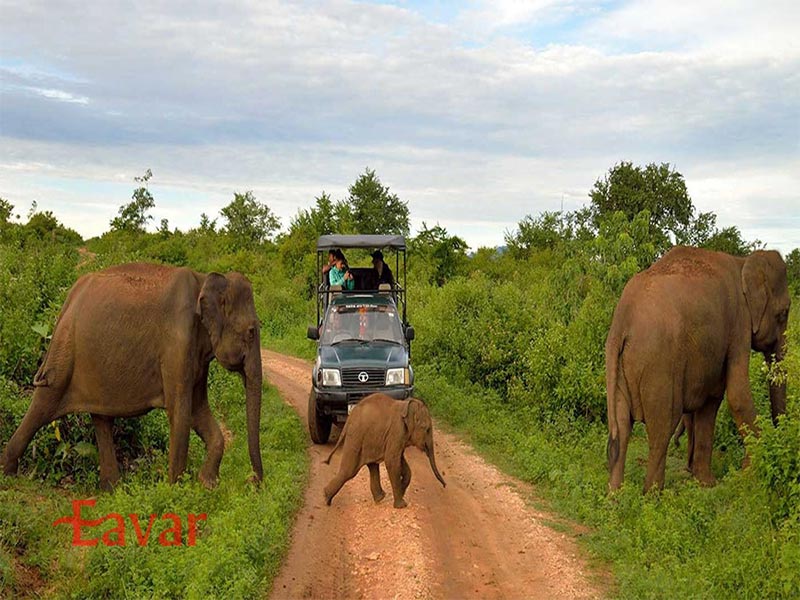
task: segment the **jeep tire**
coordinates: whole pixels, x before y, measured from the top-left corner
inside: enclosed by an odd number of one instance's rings
[[[329,440],[332,424],[332,417],[323,415],[318,409],[316,391],[312,388],[309,398],[308,407],[308,422],[310,437],[315,444],[326,444]]]

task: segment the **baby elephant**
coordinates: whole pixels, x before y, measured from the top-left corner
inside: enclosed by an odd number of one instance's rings
[[[408,505],[403,498],[411,479],[411,470],[404,456],[405,448],[413,445],[427,454],[433,472],[442,485],[446,484],[435,463],[432,424],[429,410],[420,400],[414,399],[403,401],[396,400],[384,394],[377,393],[366,397],[353,409],[332,452],[325,463],[329,464],[334,453],[342,446],[342,457],[339,471],[324,489],[327,505],[331,504],[333,498],[347,481],[353,478],[364,465],[368,466],[370,474],[370,487],[375,502],[381,501],[386,495],[380,484],[379,462],[384,461],[391,482],[395,508],[403,508]]]

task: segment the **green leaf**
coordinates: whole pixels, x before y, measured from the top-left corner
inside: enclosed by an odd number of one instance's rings
[[[97,455],[97,448],[93,444],[83,441],[77,443],[74,447],[75,452],[80,456],[85,457],[89,457]]]
[[[49,331],[49,327],[44,323],[37,323],[30,327],[34,332],[38,334],[42,337],[47,338]]]

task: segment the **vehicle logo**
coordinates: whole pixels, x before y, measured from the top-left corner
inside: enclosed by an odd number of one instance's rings
[[[358,374],[358,378],[359,382],[364,383],[365,383],[369,380],[369,376],[367,372],[362,371]]]

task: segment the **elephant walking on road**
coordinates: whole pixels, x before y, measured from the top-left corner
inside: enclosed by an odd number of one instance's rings
[[[412,445],[426,453],[435,476],[442,485],[446,485],[436,466],[434,451],[432,421],[427,407],[419,400],[396,400],[384,394],[376,393],[362,399],[349,416],[335,447],[326,461],[328,465],[334,453],[342,446],[342,455],[339,472],[324,489],[326,502],[329,506],[333,498],[347,481],[353,478],[364,465],[369,467],[371,490],[375,502],[379,502],[386,496],[380,484],[379,462],[385,462],[392,488],[395,508],[403,508],[408,505],[403,498],[411,479],[411,470],[404,456],[405,449]]]
[[[251,284],[240,273],[204,274],[184,268],[138,263],[117,266],[83,276],[72,286],[59,316],[49,348],[33,382],[35,389],[31,405],[0,459],[5,475],[16,474],[19,459],[36,432],[44,425],[70,412],[91,412],[99,451],[101,487],[109,489],[120,477],[112,439],[113,418],[139,416],[154,408],[166,408],[169,421],[169,480],[174,483],[186,468],[190,428],[194,429],[206,445],[207,457],[198,478],[208,487],[216,485],[224,446],[222,433],[209,408],[207,396],[208,368],[214,357],[227,369],[242,374],[245,389],[249,454],[256,480],[263,477],[259,438],[262,378],[259,327]]]
[[[751,349],[762,352],[770,363],[784,358],[785,334],[790,306],[785,263],[776,251],[758,251],[745,258],[695,248],[675,247],[648,269],[634,276],[625,287],[613,317],[606,344],[606,373],[609,437],[608,442],[609,490],[614,490],[622,484],[627,447],[634,420],[646,423],[649,451],[645,488],[663,488],[668,443],[683,413],[691,413],[690,469],[702,483],[712,485],[711,456],[716,415],[724,395],[739,429],[754,430],[755,410],[750,388],[749,367]],[[785,411],[786,383],[770,386],[770,397],[773,420]]]

